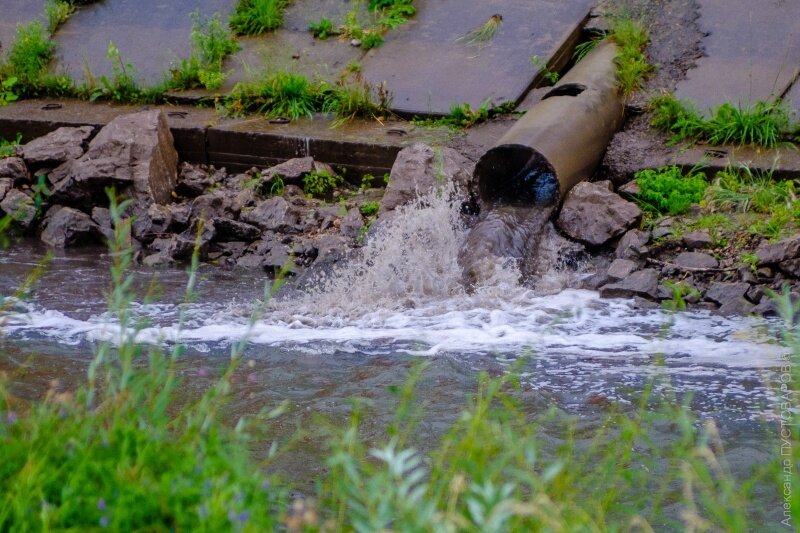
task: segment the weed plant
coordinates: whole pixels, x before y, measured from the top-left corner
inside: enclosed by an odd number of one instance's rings
[[[258,35],[279,29],[283,24],[285,7],[289,4],[287,0],[237,0],[234,12],[230,17],[229,24],[232,30],[239,35]]]
[[[62,0],[46,0],[45,5],[45,17],[48,23],[48,30],[51,35],[54,34],[58,27],[67,21],[75,11],[74,5],[70,2]]]
[[[463,42],[469,45],[476,46],[480,48],[484,47],[490,43],[497,33],[502,25],[503,17],[499,14],[493,14],[487,21],[471,30],[456,41]]]
[[[334,114],[336,118],[332,126],[337,127],[356,118],[362,118],[370,120],[380,120],[389,113],[390,97],[383,84],[375,90],[360,75],[356,74],[351,80],[338,82],[335,86],[324,92],[322,112]]]
[[[319,39],[324,40],[332,36],[338,35],[339,31],[335,27],[333,21],[327,18],[323,17],[316,23],[313,22],[309,23],[308,28],[314,37]]]
[[[380,208],[380,202],[373,201],[371,202],[366,202],[361,205],[359,209],[361,214],[366,217],[370,217],[376,215]]]
[[[661,167],[656,170],[648,169],[635,173],[635,179],[640,191],[635,197],[636,201],[643,210],[653,215],[676,215],[688,212],[692,204],[698,204],[702,199],[708,184],[704,175],[692,172],[684,175],[682,170],[677,166]]]
[[[343,183],[343,178],[340,176],[327,170],[315,170],[303,176],[303,190],[309,197],[328,198],[335,189]]]
[[[0,158],[12,156],[16,153],[16,147],[21,144],[22,138],[22,134],[18,133],[14,140],[8,140],[4,138],[0,138]]]
[[[791,142],[791,126],[788,112],[778,104],[759,102],[749,107],[737,107],[729,103],[724,103],[712,111],[711,118],[706,119],[689,103],[683,103],[670,94],[654,98],[651,102],[654,117],[651,123],[653,127],[672,134],[671,142],[676,143],[686,140],[707,142],[711,144],[755,145],[773,148],[783,141]]]
[[[473,109],[469,103],[453,104],[446,116],[438,118],[428,118],[424,119],[416,118],[412,120],[417,125],[434,127],[441,126],[448,127],[456,130],[469,128],[476,125],[487,121],[496,117],[513,113],[515,106],[514,102],[492,107],[490,100],[486,100],[479,105],[477,109]]]
[[[224,82],[223,62],[227,56],[239,50],[239,45],[224,25],[218,13],[207,19],[203,19],[199,12],[195,12],[191,14],[193,21],[191,34],[192,52],[190,57],[181,61],[180,66],[172,71],[172,79],[170,85],[176,89],[188,89],[202,86],[209,90],[218,90]]]
[[[35,94],[38,88],[56,49],[55,43],[51,40],[49,34],[40,21],[34,21],[30,23],[18,25],[15,36],[7,56],[0,70],[0,78],[7,80],[11,78],[16,78],[16,86],[22,94]]]
[[[10,77],[1,81],[0,82],[0,107],[9,105],[17,100],[18,98],[14,88],[17,84],[18,80],[16,77]]]
[[[623,95],[628,95],[641,88],[646,78],[652,71],[653,67],[648,61],[645,53],[649,38],[647,30],[642,22],[628,17],[613,17],[611,23],[611,29],[609,38],[617,44],[618,50],[615,60],[617,67],[617,82]]]

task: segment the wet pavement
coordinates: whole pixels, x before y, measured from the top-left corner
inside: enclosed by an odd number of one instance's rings
[[[42,2],[26,0],[0,0],[0,13],[2,13],[2,17],[0,17],[0,53],[6,53],[10,48],[15,36],[17,25],[21,23],[26,23],[37,19],[44,20],[43,13],[44,11]]]
[[[108,57],[109,42],[113,41],[125,62],[130,63],[141,82],[152,85],[161,82],[180,58],[188,57],[190,53],[191,12],[196,11],[207,17],[217,11],[226,16],[233,8],[234,0],[198,0],[191,2],[180,2],[164,0],[104,0],[81,8],[57,31],[55,39],[59,47],[56,69],[61,69],[76,80],[84,80],[87,69],[96,77],[113,75],[112,65]]]
[[[790,0],[766,0],[755,2],[748,0],[698,0],[700,11],[699,25],[708,34],[701,43],[705,55],[699,59],[695,68],[689,70],[685,79],[678,83],[675,95],[681,99],[690,99],[695,102],[699,111],[704,112],[725,102],[746,106],[759,101],[774,101],[784,94],[800,72],[800,3]]]

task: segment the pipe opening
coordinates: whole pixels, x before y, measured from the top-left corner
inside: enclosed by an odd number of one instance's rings
[[[574,97],[579,95],[586,90],[587,86],[577,83],[565,83],[554,88],[543,96],[542,100],[552,97],[559,96],[567,96]]]
[[[555,204],[559,197],[559,183],[554,169],[541,154],[529,147],[521,145],[502,145],[492,149],[483,156],[476,166],[475,173],[481,198],[484,202],[513,206],[550,205]]]

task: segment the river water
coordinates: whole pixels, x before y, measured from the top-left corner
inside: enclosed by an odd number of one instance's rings
[[[671,313],[638,309],[628,300],[604,300],[589,291],[559,289],[559,284],[580,273],[552,271],[538,287],[522,286],[512,265],[499,265],[494,274],[471,290],[465,290],[456,255],[466,236],[456,211],[433,199],[402,212],[362,248],[363,256],[337,268],[302,291],[290,291],[261,305],[267,278],[262,274],[200,266],[195,302],[182,305],[187,277],[185,267],[151,269],[135,266],[136,290],[160,294],[154,302],[138,299],[132,308],[144,324],[135,335],[143,342],[169,346],[180,340],[187,348],[180,371],[187,397],[205,388],[225,365],[232,345],[246,337],[245,361],[235,376],[231,417],[250,413],[288,398],[292,415],[276,422],[278,435],[288,435],[299,425],[313,425],[319,413],[336,423],[346,418],[352,397],[370,398],[375,405],[365,431],[376,439],[391,418],[394,399],[388,388],[402,383],[410,367],[421,358],[431,362],[418,394],[428,405],[420,433],[432,439],[446,429],[459,414],[480,370],[501,374],[523,355],[522,376],[524,402],[534,412],[554,406],[591,422],[600,419],[608,402],[628,405],[652,378],[682,397],[692,392],[691,407],[700,418],[713,418],[721,428],[734,471],[746,472],[754,465],[778,459],[779,443],[774,434],[775,399],[769,386],[784,349],[775,342],[777,325],[763,320],[717,316],[704,312]],[[31,399],[42,395],[55,379],[65,389],[81,382],[97,342],[119,339],[120,330],[105,308],[111,257],[101,248],[56,253],[40,279],[0,322],[0,371],[9,372],[15,395]],[[20,242],[0,252],[0,294],[11,295],[47,252],[34,242]],[[280,466],[312,491],[312,478],[318,471],[319,443],[310,440]],[[255,307],[261,316],[253,323],[250,319]]]

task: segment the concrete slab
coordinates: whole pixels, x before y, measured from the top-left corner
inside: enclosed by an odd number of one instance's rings
[[[474,108],[488,98],[496,104],[519,101],[540,75],[539,69],[531,64],[530,56],[537,55],[546,60],[557,55],[578,38],[581,26],[593,5],[593,0],[450,0],[417,0],[417,15],[408,23],[388,33],[384,45],[368,52],[363,61],[365,78],[374,85],[386,81],[393,98],[393,109],[404,114],[446,114],[454,103],[469,102]],[[492,40],[483,47],[458,40],[474,29],[482,25],[495,13],[503,16],[502,24]]]
[[[0,0],[0,11],[3,15],[0,19],[0,53],[4,54],[8,52],[14,39],[18,23],[25,23],[33,20],[39,18],[44,22],[44,3],[35,1],[25,0]]]
[[[759,101],[773,101],[785,92],[800,71],[800,2],[789,0],[764,0],[757,2],[750,0],[697,0],[700,10],[700,27],[709,34],[702,43],[706,53],[688,73],[686,79],[678,84],[675,94],[678,98],[693,100],[701,112],[725,102],[746,105]]]
[[[111,64],[107,57],[108,41],[113,41],[119,50],[123,59],[132,64],[141,82],[151,85],[160,82],[169,71],[170,65],[189,55],[191,47],[190,34],[192,23],[189,13],[196,10],[208,17],[216,11],[225,16],[233,10],[234,0],[197,0],[191,3],[162,0],[105,0],[82,8],[58,30],[55,39],[59,46],[56,68],[64,71],[76,80],[83,80],[86,65],[95,76],[112,74]]]
[[[355,121],[338,128],[331,128],[331,119],[322,116],[286,124],[274,124],[263,118],[239,119],[220,119],[214,110],[185,106],[123,106],[72,100],[43,99],[22,101],[8,107],[0,107],[0,138],[12,138],[22,132],[24,143],[60,127],[89,125],[99,129],[117,116],[150,107],[161,107],[166,114],[181,160],[197,163],[209,163],[236,172],[254,167],[266,167],[293,157],[312,156],[318,160],[348,169],[347,177],[357,178],[367,172],[379,176],[389,171],[398,152],[405,146],[418,142],[441,145],[451,140],[455,134],[447,128],[418,127],[402,122]]]
[[[792,119],[795,121],[800,121],[800,78],[793,85],[785,96],[783,101],[785,102],[787,109],[789,109],[792,115]]]

